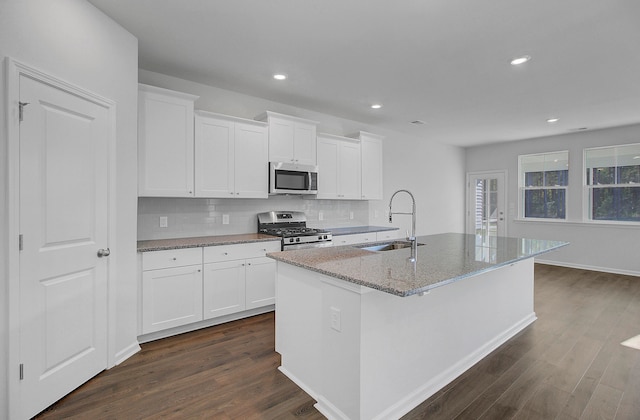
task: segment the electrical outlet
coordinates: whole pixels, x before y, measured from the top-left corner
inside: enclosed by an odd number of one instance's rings
[[[162,228],[167,228],[168,226],[168,217],[164,216],[160,216],[162,217],[159,217],[159,227]]]
[[[324,220],[324,216],[322,211],[319,211],[318,213],[318,217],[319,221],[320,221]]]
[[[222,217],[222,224],[224,225],[228,225],[229,223],[229,215],[227,214],[223,214]]]
[[[331,306],[330,310],[331,324],[331,328],[338,332],[341,332],[341,313],[340,309]]]
[[[352,211],[350,211],[349,216],[350,220],[353,220],[354,218],[354,212]]]

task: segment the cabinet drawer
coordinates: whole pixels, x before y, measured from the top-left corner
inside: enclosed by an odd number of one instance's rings
[[[275,241],[259,242],[250,243],[227,245],[204,247],[204,263],[220,262],[234,260],[252,258],[264,257],[267,252],[271,252],[280,251],[281,244],[279,240]]]
[[[142,255],[142,267],[143,271],[150,270],[202,264],[202,248],[192,248],[169,250],[144,252]]]
[[[376,240],[378,241],[382,241],[392,239],[397,239],[399,236],[399,230],[390,230],[392,231],[387,231],[377,232],[376,235]]]
[[[335,246],[343,245],[360,244],[358,243],[376,242],[376,233],[374,232],[372,233],[367,233],[348,235],[341,235],[333,237],[333,241]]]

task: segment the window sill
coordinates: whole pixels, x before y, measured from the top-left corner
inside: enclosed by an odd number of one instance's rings
[[[631,228],[635,228],[640,229],[640,222],[612,221],[575,221],[563,219],[544,219],[518,218],[513,220],[514,223],[529,224],[537,224],[541,223],[546,224],[558,224],[578,226],[584,226],[608,228],[622,228],[626,229]]]

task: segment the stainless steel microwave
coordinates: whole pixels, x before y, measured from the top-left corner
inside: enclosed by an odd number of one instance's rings
[[[318,166],[296,164],[280,162],[269,162],[269,194],[317,194],[318,176]]]

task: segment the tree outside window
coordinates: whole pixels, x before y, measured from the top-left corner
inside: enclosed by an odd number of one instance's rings
[[[521,199],[520,204],[520,213],[523,218],[561,219],[566,219],[566,196],[568,184],[568,151],[556,152],[519,156],[519,186]]]

